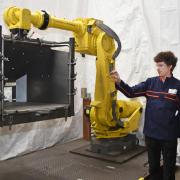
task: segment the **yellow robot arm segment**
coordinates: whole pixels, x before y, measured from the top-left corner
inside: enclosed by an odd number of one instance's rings
[[[41,29],[45,29],[49,27],[51,27],[65,30],[72,31],[78,33],[82,33],[86,30],[83,27],[82,22],[75,21],[71,21],[64,19],[57,18],[52,16],[50,16],[44,11],[37,11],[33,13],[28,9],[23,8],[19,8],[14,6],[15,7],[11,7],[5,10],[4,15],[4,20],[10,30],[15,29],[22,29],[29,30],[31,29],[31,25],[32,23],[34,27]]]

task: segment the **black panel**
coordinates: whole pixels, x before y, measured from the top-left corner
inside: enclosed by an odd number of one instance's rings
[[[28,88],[28,101],[31,102],[51,102],[68,103],[68,77],[69,71],[68,73],[69,54],[66,52],[55,51],[51,51],[49,52],[44,52],[44,55],[41,57],[34,63],[32,65],[28,70],[27,74],[28,80],[27,78],[28,84],[27,83]]]
[[[36,74],[36,62],[37,64],[40,60],[42,63],[41,67],[43,70],[43,67],[47,60],[51,51],[49,47],[42,47],[39,45],[34,45],[26,43],[21,42],[7,41],[5,39],[4,46],[4,55],[9,58],[10,61],[6,62],[5,63],[5,76],[8,77],[8,81],[15,81],[19,78],[28,73],[33,67]],[[42,71],[41,69],[38,70]],[[44,60],[44,62],[41,61]],[[48,56],[47,58],[45,57]]]

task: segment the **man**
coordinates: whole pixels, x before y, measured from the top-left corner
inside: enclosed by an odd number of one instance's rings
[[[180,81],[174,77],[172,73],[177,63],[177,59],[172,52],[168,51],[158,53],[154,58],[159,76],[150,78],[149,77],[146,81],[132,87],[131,87],[122,80],[121,79],[117,71],[113,70],[110,74],[111,77],[115,83],[116,88],[128,97],[132,98],[133,97],[145,96],[147,100],[145,114],[144,132],[146,145],[147,146],[149,167],[150,179],[153,180],[175,180],[175,167],[176,159],[177,139],[180,129],[178,128],[179,118],[178,112],[180,108]],[[161,152],[163,157],[163,174],[160,170],[160,164]]]

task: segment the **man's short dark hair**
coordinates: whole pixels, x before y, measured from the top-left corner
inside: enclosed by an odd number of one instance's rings
[[[175,67],[178,59],[177,56],[176,58],[173,52],[169,51],[163,51],[165,52],[160,52],[154,57],[154,61],[157,63],[158,62],[163,62],[167,65],[170,66],[168,65],[172,65],[172,72]]]

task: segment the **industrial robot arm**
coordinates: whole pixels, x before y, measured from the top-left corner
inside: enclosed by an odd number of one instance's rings
[[[94,133],[97,138],[107,138],[120,137],[125,136],[131,132],[137,130],[141,112],[141,104],[135,101],[130,102],[126,101],[117,100],[117,91],[114,84],[109,75],[112,70],[115,69],[115,59],[120,52],[121,48],[121,44],[119,39],[115,32],[107,26],[103,24],[103,22],[99,20],[91,18],[80,18],[70,21],[70,20],[58,18],[50,15],[44,11],[38,11],[33,13],[28,9],[21,8],[15,7],[9,7],[4,13],[4,20],[12,34],[20,38],[25,38],[31,28],[32,24],[33,26],[42,30],[49,28],[54,28],[71,31],[73,32],[75,40],[75,51],[83,54],[87,54],[91,55],[96,56],[96,78],[94,100],[91,104],[90,117],[91,122]],[[116,50],[114,40],[118,43],[118,47]],[[126,118],[126,120],[121,120],[122,118]]]

